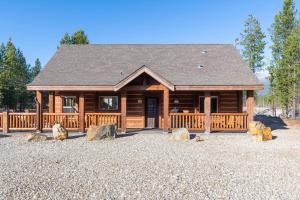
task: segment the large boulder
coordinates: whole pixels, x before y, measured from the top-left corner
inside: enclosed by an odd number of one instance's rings
[[[262,134],[263,129],[267,128],[266,127],[262,122],[258,121],[253,121],[249,123],[249,133],[252,135],[257,135]]]
[[[36,133],[32,133],[27,135],[26,134],[27,141],[32,142],[46,141],[48,138],[47,136],[42,134]]]
[[[52,130],[53,138],[56,140],[64,140],[68,138],[68,132],[65,127],[58,123],[57,123],[53,125]]]
[[[117,125],[115,124],[105,124],[107,125],[97,126],[93,125],[88,128],[87,135],[87,140],[91,141],[92,140],[100,140],[106,138],[115,138],[117,134]]]
[[[172,139],[176,141],[186,141],[190,140],[190,134],[186,128],[179,128],[177,129],[173,129],[172,132]]]

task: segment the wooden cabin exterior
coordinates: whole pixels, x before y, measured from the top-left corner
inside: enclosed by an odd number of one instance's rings
[[[74,64],[81,63],[82,67],[87,63],[89,69],[99,74],[100,83],[105,78],[102,71],[97,68],[115,71],[102,63],[104,67],[99,66],[90,61],[74,57],[73,53],[79,51],[83,54],[89,50],[85,48],[93,49],[93,45],[88,47],[65,47],[56,54],[33,83],[28,86],[28,90],[36,91],[39,109],[38,116],[40,129],[49,129],[56,122],[61,122],[69,129],[83,132],[91,125],[99,125],[109,123],[116,123],[121,132],[125,132],[129,129],[157,128],[167,132],[175,128],[185,127],[192,131],[204,131],[208,132],[217,131],[247,131],[249,122],[253,119],[254,99],[254,91],[262,89],[262,85],[256,79],[250,70],[244,68],[248,67],[241,64],[240,57],[236,57],[236,53],[231,46],[208,46],[198,45],[195,49],[208,49],[208,53],[216,51],[227,55],[228,51],[234,55],[243,70],[230,77],[225,73],[223,79],[238,77],[243,78],[248,76],[252,81],[248,82],[244,80],[231,80],[232,84],[211,84],[194,84],[198,79],[191,76],[197,76],[198,70],[204,77],[200,68],[196,65],[196,71],[191,73],[183,71],[179,72],[166,69],[159,74],[160,66],[156,68],[148,67],[151,63],[149,57],[141,59],[139,67],[134,70],[127,72],[122,67],[122,62],[117,62],[120,67],[121,77],[113,84],[96,84],[91,82],[87,85],[85,80],[90,78],[84,75],[85,69],[80,69],[82,74],[74,71],[75,76],[83,76],[74,82],[59,82],[59,79],[49,83],[47,82],[48,74],[56,68],[62,68],[63,64],[70,65],[66,71],[59,71],[65,75],[64,79],[74,79],[68,70]],[[101,59],[107,61],[112,53],[121,49],[123,60],[130,58],[135,59],[144,48],[148,51],[156,51],[155,45],[149,49],[145,44],[142,48],[130,45],[123,49],[123,46],[99,46],[95,49]],[[165,54],[164,59],[170,58],[170,63],[179,58],[172,56],[172,53],[179,56],[183,50],[188,50],[194,53],[195,46],[176,45],[174,51],[172,45],[157,46],[159,53],[154,55],[160,56]],[[202,55],[197,62],[208,63],[204,66],[203,73],[214,74],[210,71],[210,64],[204,59],[207,55]],[[193,79],[193,84],[175,84],[178,77],[188,79],[181,82],[188,82]],[[44,102],[43,94],[48,94],[48,110],[43,112]],[[178,73],[177,77],[166,77],[168,73]],[[64,56],[71,56],[72,61],[66,61]],[[208,58],[213,62],[218,61],[218,57]],[[243,100],[246,100],[246,110],[243,110]],[[133,53],[127,51],[135,48],[139,49]],[[154,64],[165,66],[161,61]],[[97,56],[89,59],[98,60]],[[189,67],[185,70],[195,70]],[[225,61],[232,65],[232,61]],[[204,51],[198,51],[200,55]],[[217,78],[215,82],[221,82]],[[155,59],[151,54],[150,58]],[[107,48],[111,52],[106,52]],[[116,76],[111,73],[111,77]],[[218,74],[218,78],[223,77]],[[136,64],[134,60],[132,65]]]

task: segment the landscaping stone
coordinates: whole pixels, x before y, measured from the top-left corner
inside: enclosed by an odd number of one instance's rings
[[[263,129],[267,127],[261,122],[259,121],[253,121],[249,123],[249,132],[251,135],[255,135],[262,134]]]
[[[46,141],[48,138],[47,136],[42,134],[36,133],[32,133],[27,135],[26,134],[27,141],[32,142]]]
[[[100,140],[106,138],[115,138],[117,134],[117,125],[115,124],[106,124],[108,125],[96,126],[93,125],[88,128],[87,135],[87,140],[91,141],[92,140]]]
[[[173,129],[172,132],[172,139],[176,141],[186,141],[190,140],[190,135],[189,131],[185,128],[181,128],[177,129]]]
[[[52,130],[53,138],[56,140],[64,140],[68,138],[68,132],[65,127],[58,123],[57,123],[53,125]]]
[[[196,142],[200,142],[201,140],[200,136],[196,136],[195,139]]]

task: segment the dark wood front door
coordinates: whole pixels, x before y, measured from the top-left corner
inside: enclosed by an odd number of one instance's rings
[[[145,108],[146,114],[145,112],[146,120],[146,127],[149,128],[157,128],[158,126],[158,98],[152,97],[148,97],[146,100],[146,110]]]

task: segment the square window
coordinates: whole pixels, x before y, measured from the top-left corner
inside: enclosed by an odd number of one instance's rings
[[[99,106],[100,110],[118,110],[118,96],[100,96],[99,99]]]
[[[62,97],[63,99],[63,113],[75,113],[76,111],[76,97],[74,96],[64,96]]]

